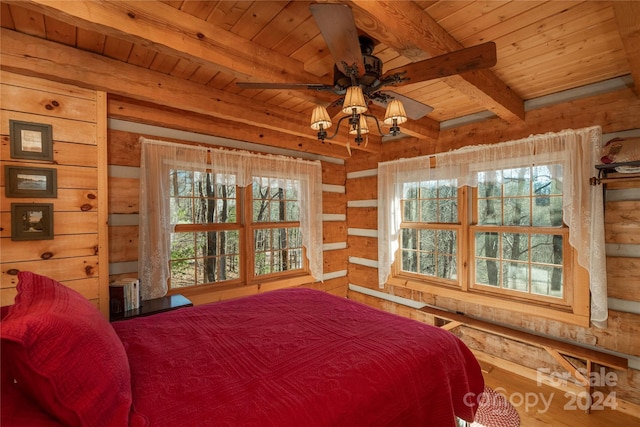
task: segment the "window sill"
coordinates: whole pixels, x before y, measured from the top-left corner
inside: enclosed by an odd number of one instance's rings
[[[589,316],[580,314],[570,308],[558,308],[547,306],[543,306],[534,302],[511,299],[475,292],[466,292],[449,286],[417,281],[397,276],[389,279],[387,283],[391,285],[405,288],[430,294],[436,297],[450,298],[456,300],[491,308],[498,309],[550,319],[583,327],[589,327]]]
[[[181,294],[193,301],[195,305],[252,295],[261,293],[273,290],[299,286],[316,282],[316,280],[309,274],[303,273],[303,274],[270,280],[252,284],[237,283],[224,286],[208,285],[191,288],[180,288],[169,291],[168,294]]]

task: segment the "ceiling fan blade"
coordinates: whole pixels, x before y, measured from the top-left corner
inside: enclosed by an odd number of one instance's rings
[[[236,82],[236,84],[239,88],[246,89],[260,89],[258,90],[267,89],[298,89],[325,90],[329,91],[333,90],[333,86],[321,84],[287,83],[271,83],[249,82]]]
[[[344,98],[339,98],[334,101],[326,107],[328,113],[331,118],[337,117],[335,116],[342,111],[343,101],[344,103]]]
[[[318,26],[339,70],[347,75],[344,64],[350,67],[357,66],[357,76],[361,76],[364,72],[364,65],[363,58],[358,37],[358,33],[352,11],[348,5],[342,4],[333,4],[323,3],[321,4],[312,4],[310,7],[311,12]]]
[[[397,99],[402,102],[408,118],[412,120],[418,120],[430,113],[433,109],[433,108],[417,101],[413,99],[392,91],[380,91],[384,96],[372,97],[372,101],[379,106],[386,108],[387,104],[393,99]]]
[[[393,74],[406,72],[405,76],[410,79],[398,83],[397,86],[421,82],[456,74],[488,68],[494,66],[497,60],[496,53],[496,46],[494,42],[489,42],[459,50],[390,70],[386,73],[384,78]]]

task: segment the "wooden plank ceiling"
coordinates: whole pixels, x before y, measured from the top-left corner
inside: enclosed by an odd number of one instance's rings
[[[321,148],[308,124],[314,103],[330,104],[337,95],[309,90],[261,90],[237,88],[236,81],[331,84],[334,62],[309,8],[310,1],[73,1],[20,0],[2,2],[2,68],[107,91],[111,95],[110,112],[154,123],[147,107],[151,102],[191,113],[183,123],[171,123],[175,127],[208,129],[209,133],[344,158],[347,133]],[[640,1],[411,1],[389,2],[357,0],[349,2],[358,30],[378,41],[373,54],[382,59],[386,70],[492,40],[497,46],[497,64],[488,69],[392,88],[396,92],[433,107],[433,111],[420,120],[411,120],[402,126],[404,133],[417,138],[437,139],[441,123],[477,113],[490,112],[510,123],[524,120],[524,101],[630,74],[640,87]],[[372,144],[364,150],[375,150],[381,139],[372,137]],[[372,107],[379,118],[384,111]]]

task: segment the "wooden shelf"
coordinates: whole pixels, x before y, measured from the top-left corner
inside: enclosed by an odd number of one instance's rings
[[[623,182],[640,181],[640,172],[636,173],[625,173],[617,172],[615,168],[630,166],[640,168],[640,161],[635,161],[631,162],[627,162],[604,164],[600,164],[595,166],[598,171],[598,177],[592,177],[590,181],[591,185],[604,184],[611,182]],[[609,177],[610,173],[615,173],[616,177]]]

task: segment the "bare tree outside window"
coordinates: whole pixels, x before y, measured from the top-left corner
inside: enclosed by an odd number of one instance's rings
[[[198,285],[238,279],[240,263],[239,257],[240,241],[239,225],[228,229],[228,224],[237,224],[237,191],[232,179],[210,172],[202,173],[185,170],[172,170],[170,196],[171,218],[176,230],[171,236],[171,255],[170,264],[172,288]],[[231,185],[225,183],[231,181]]]
[[[405,183],[402,202],[403,210],[403,218],[401,238],[401,270],[405,272],[434,277],[453,280],[457,279],[457,254],[459,221],[458,216],[458,189],[454,180],[435,180],[428,181]]]
[[[551,229],[562,227],[562,192],[561,167],[556,165],[508,169],[479,173],[477,195],[477,225],[475,233],[475,283],[525,293],[556,297],[563,297],[563,235]]]

